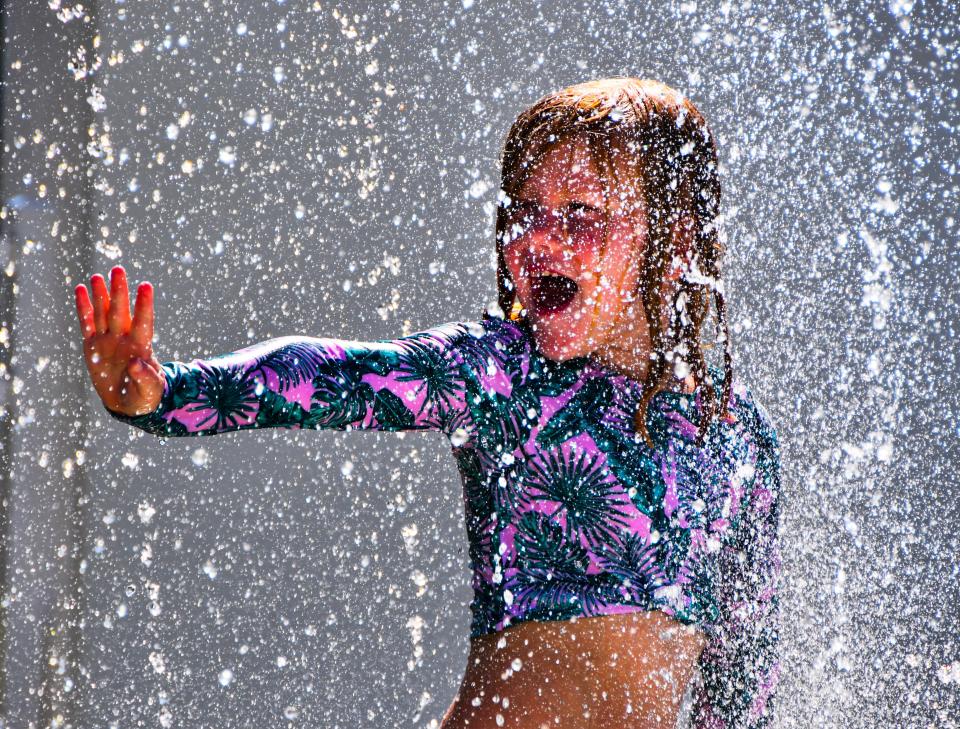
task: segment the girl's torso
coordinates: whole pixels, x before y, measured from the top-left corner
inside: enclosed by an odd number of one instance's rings
[[[462,479],[474,585],[472,641],[465,678],[442,729],[474,727],[671,727],[677,724],[682,699],[711,635],[718,636],[731,611],[730,585],[740,574],[724,565],[740,546],[737,530],[753,484],[767,484],[772,429],[765,413],[735,378],[727,415],[710,425],[704,444],[696,443],[704,390],[677,381],[652,399],[646,416],[652,448],[635,431],[633,420],[643,386],[584,357],[557,363],[538,355],[532,336],[512,323],[495,320],[485,324],[494,332],[457,348],[466,372],[477,374],[466,386],[465,418],[450,431]],[[739,667],[731,665],[725,673],[715,651],[708,666],[711,682],[735,680]],[[709,366],[718,397],[723,394],[723,370]],[[710,715],[700,695],[699,718]]]
[[[472,341],[462,341],[456,351],[465,371],[464,402],[450,406],[462,415],[451,423],[451,441],[462,479],[474,589],[472,637],[478,637],[532,620],[556,620],[659,610],[685,624],[710,625],[718,620],[721,608],[715,588],[718,552],[731,538],[749,480],[755,475],[761,444],[757,436],[758,414],[735,380],[727,415],[714,421],[702,446],[696,443],[703,389],[661,391],[650,401],[646,421],[654,447],[650,447],[634,429],[634,415],[643,392],[641,384],[585,358],[554,362],[539,355],[532,337],[513,323],[496,320],[486,323],[492,333]],[[723,371],[709,367],[718,393],[723,393]]]

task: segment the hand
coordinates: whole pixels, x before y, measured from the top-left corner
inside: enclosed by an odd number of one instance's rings
[[[86,287],[79,283],[75,289],[76,304],[83,338],[84,355],[95,389],[108,409],[131,416],[146,414],[157,409],[163,393],[165,379],[160,362],[153,355],[151,345],[154,318],[152,285],[145,281],[139,284],[133,318],[131,322],[127,280],[123,267],[118,265],[111,269],[111,289],[108,293],[104,278],[99,274],[91,276],[92,304]]]

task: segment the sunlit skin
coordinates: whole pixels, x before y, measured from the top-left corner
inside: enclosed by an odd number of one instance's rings
[[[159,405],[163,391],[164,379],[160,362],[153,354],[151,345],[154,323],[153,288],[149,282],[142,282],[138,288],[134,312],[131,318],[127,278],[123,266],[116,266],[110,271],[111,283],[109,292],[103,276],[95,273],[90,280],[90,291],[81,283],[75,289],[75,300],[83,342],[84,357],[94,386],[105,406],[112,410],[130,415],[137,415],[153,411]]]
[[[559,142],[542,158],[515,197],[535,202],[558,211],[571,204],[581,211],[585,205],[610,214],[605,238],[598,224],[596,233],[582,227],[572,235],[564,232],[558,216],[552,223],[534,226],[504,246],[504,258],[519,299],[531,321],[539,350],[555,362],[588,355],[598,362],[639,381],[644,381],[649,364],[650,337],[641,299],[635,295],[647,242],[647,217],[642,191],[636,172],[617,159],[618,180],[609,182],[613,188],[605,200],[604,185],[583,140]],[[577,280],[578,290],[574,301],[561,312],[541,314],[534,305],[531,290],[534,275],[546,271],[558,272]],[[666,274],[662,290],[665,300],[672,300],[680,268],[675,264]],[[674,257],[678,262],[689,250],[689,241],[677,226],[674,237]],[[661,326],[665,329],[669,322],[667,309],[661,312]],[[584,220],[601,220],[589,211],[582,213]]]
[[[522,623],[503,632],[473,639],[464,678],[456,698],[440,727],[444,729],[511,727],[562,727],[569,729],[616,727],[627,729],[674,729],[683,696],[706,640],[694,626],[683,626],[662,613],[651,611],[560,621]]]

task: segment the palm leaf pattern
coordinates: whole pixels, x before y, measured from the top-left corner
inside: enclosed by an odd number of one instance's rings
[[[539,395],[549,397],[556,397],[567,392],[576,385],[587,362],[587,358],[578,358],[560,362],[556,362],[540,357],[531,360],[527,381],[535,388]]]
[[[488,634],[503,625],[506,609],[503,586],[476,576],[473,582],[474,595],[470,607],[472,616],[471,629],[471,635],[479,635]]]
[[[412,335],[403,340],[403,352],[394,357],[381,351],[374,350],[367,356],[374,360],[383,359],[398,382],[411,384],[416,391],[422,387],[426,390],[426,401],[439,411],[447,411],[457,396],[465,388],[462,379],[453,365],[450,353],[444,349],[438,347],[435,338],[427,335]]]
[[[635,403],[629,399],[626,406],[617,405],[612,382],[603,378],[591,378],[586,381],[563,410],[552,417],[546,427],[539,432],[536,440],[545,448],[557,445],[583,432],[588,433],[597,447],[605,456],[606,463],[630,495],[637,508],[647,515],[655,514],[664,496],[662,479],[652,453],[643,441],[635,436],[632,427],[632,409]]]
[[[260,397],[256,420],[256,427],[274,427],[297,428],[303,427],[309,416],[308,412],[298,403],[289,401],[280,394],[267,390]]]
[[[457,408],[450,411],[445,430],[451,441],[451,447],[455,454],[462,449],[469,449],[476,450],[476,425],[473,420],[470,408]]]
[[[348,357],[344,360],[326,362],[319,366],[312,382],[314,390],[311,396],[311,406],[306,426],[310,428],[326,428],[343,429],[350,425],[362,424],[374,395],[373,387],[362,378],[368,373],[356,357]]]
[[[497,470],[498,479],[490,485],[496,507],[501,514],[501,518],[513,519],[515,514],[522,512],[533,503],[531,485],[536,476],[532,469],[535,459],[531,457],[524,457],[513,462],[511,466]]]
[[[196,371],[189,368],[179,363],[166,363],[164,366],[167,382],[164,399],[162,403],[162,409],[176,410],[197,401],[200,394],[200,378],[196,376]]]
[[[262,371],[268,369],[277,375],[279,383],[279,391],[283,392],[304,382],[313,379],[323,366],[329,366],[334,363],[334,357],[315,340],[295,340],[267,351],[254,359],[251,371]]]
[[[487,339],[463,338],[466,345],[458,350],[467,364],[468,379],[467,406],[477,434],[477,445],[486,468],[496,468],[499,454],[505,451],[510,453],[523,448],[530,436],[533,428],[540,420],[542,409],[541,397],[543,390],[537,381],[524,376],[521,363],[528,360],[523,357],[531,345],[515,335],[506,337],[501,325],[494,325],[492,329],[498,337]],[[494,371],[505,374],[511,383],[509,396],[495,391],[484,391],[480,381],[492,366]]]
[[[632,603],[640,605],[649,605],[649,597],[654,589],[665,582],[665,575],[660,563],[658,546],[647,543],[640,535],[628,534],[622,541],[603,545],[597,550],[597,559],[607,572],[619,579],[624,592]]]
[[[457,464],[462,479],[466,526],[468,534],[471,561],[476,570],[485,569],[492,572],[493,566],[491,561],[493,525],[496,517],[496,507],[489,488],[482,475],[482,469],[475,450],[462,448],[457,454]]]
[[[624,504],[614,496],[623,495],[622,485],[614,480],[610,480],[608,472],[601,465],[602,459],[595,459],[582,450],[572,458],[568,458],[565,451],[558,449],[547,453],[544,457],[532,461],[529,467],[530,475],[529,486],[537,491],[530,497],[535,500],[554,502],[556,506],[549,516],[564,517],[566,537],[572,539],[580,535],[588,546],[594,547],[603,543],[617,540],[627,523]]]
[[[523,363],[529,360],[529,354],[531,343],[521,330],[499,318],[488,318],[483,320],[482,327],[476,328],[485,330],[485,336],[464,336],[459,338],[457,351],[465,366],[465,370],[478,384],[481,377],[491,369],[495,372],[503,372],[514,385],[521,380]]]
[[[386,431],[397,431],[415,429],[425,429],[442,430],[444,421],[441,416],[429,410],[422,411],[419,419],[404,403],[401,398],[386,388],[381,388],[374,393],[373,400],[373,420],[378,429]]]
[[[490,393],[477,405],[470,407],[471,418],[476,428],[480,456],[487,468],[496,468],[502,452],[510,453],[522,448],[530,437],[534,425],[539,419],[541,411],[541,401],[534,390],[520,386],[515,389],[512,397],[506,397],[496,392]]]
[[[247,375],[243,366],[232,366],[218,367],[199,363],[195,383],[197,390],[196,399],[183,407],[186,412],[198,412],[204,415],[195,422],[197,429],[219,431],[231,428],[236,428],[250,420],[250,416],[257,411],[259,402],[255,391],[257,382]]]
[[[560,619],[575,614],[593,614],[605,603],[617,602],[618,581],[608,573],[589,574],[587,570],[590,562],[588,550],[576,541],[568,539],[564,529],[541,513],[531,511],[524,514],[517,524],[516,545],[516,571],[508,585],[513,594],[515,603],[527,612],[544,616],[540,619]]]

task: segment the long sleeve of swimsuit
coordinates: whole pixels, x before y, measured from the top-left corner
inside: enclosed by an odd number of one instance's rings
[[[436,430],[452,435],[464,410],[463,356],[458,345],[475,337],[471,323],[448,323],[396,339],[368,342],[301,336],[278,337],[224,355],[185,362],[170,361],[162,364],[165,381],[162,398],[155,411],[134,417],[106,409],[114,418],[159,436],[211,435],[237,430],[272,427],[317,429]]]
[[[768,727],[773,723],[775,693],[780,673],[779,650],[780,630],[779,586],[782,568],[778,531],[780,519],[780,451],[776,433],[764,409],[754,403],[752,410],[758,450],[752,487],[746,488],[745,504],[730,545],[722,550],[717,565],[721,576],[717,584],[717,601],[720,608],[719,620],[709,630],[709,641],[700,659],[701,679],[694,700],[692,725],[697,729],[722,729]]]

